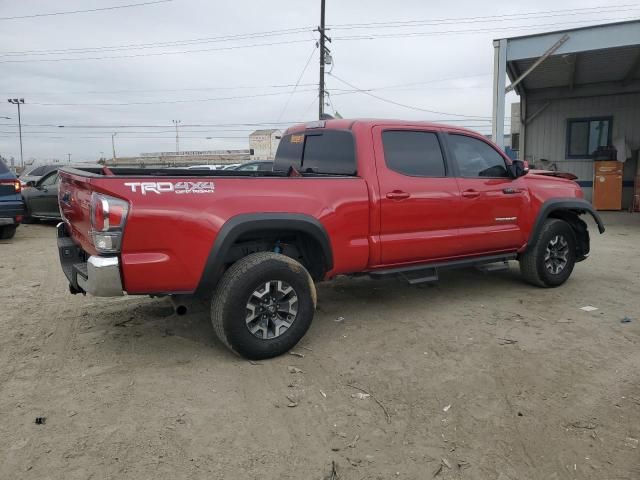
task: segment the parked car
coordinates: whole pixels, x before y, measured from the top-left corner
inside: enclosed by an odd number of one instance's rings
[[[222,166],[218,165],[212,165],[207,164],[203,165],[194,165],[186,167],[175,167],[178,168],[185,168],[189,170],[219,170],[223,168]]]
[[[25,206],[25,215],[23,221],[25,223],[31,223],[37,220],[44,219],[61,219],[58,198],[59,174],[57,170],[49,173],[42,177],[37,181],[30,181],[22,191],[22,195]]]
[[[233,170],[244,171],[272,171],[274,165],[274,161],[253,161],[255,162],[250,162],[238,165],[237,167],[233,168]]]
[[[170,294],[179,305],[190,296],[211,299],[211,318],[216,336],[233,351],[250,359],[273,357],[289,350],[302,338],[312,322],[316,304],[315,282],[346,274],[366,274],[378,278],[398,277],[414,283],[437,280],[440,270],[473,266],[507,267],[507,261],[518,260],[524,280],[539,287],[559,287],[570,277],[576,263],[586,259],[590,249],[589,231],[580,216],[590,213],[602,234],[605,226],[575,181],[557,176],[557,172],[529,171],[522,161],[515,161],[481,135],[465,129],[429,123],[377,120],[337,120],[315,122],[289,128],[278,146],[273,172],[192,172],[133,170],[105,172],[98,168],[62,168],[59,198],[64,220],[58,228],[60,260],[72,293],[88,293],[98,296]]]
[[[15,235],[18,225],[22,221],[24,212],[24,207],[21,195],[21,184],[14,173],[9,169],[2,159],[0,159],[0,239],[10,239]]]
[[[36,182],[45,175],[60,168],[59,165],[42,165],[33,167],[28,170],[22,174],[19,179],[24,187],[28,182]]]

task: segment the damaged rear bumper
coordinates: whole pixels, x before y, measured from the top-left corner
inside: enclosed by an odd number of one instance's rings
[[[68,235],[65,223],[61,222],[57,226],[57,241],[61,267],[69,282],[71,293],[88,293],[94,296],[103,297],[121,296],[124,294],[121,280],[119,260],[117,256],[97,256],[89,255],[73,242],[72,238]]]

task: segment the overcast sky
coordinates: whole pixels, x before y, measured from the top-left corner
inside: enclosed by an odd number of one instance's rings
[[[4,99],[23,96],[22,121],[25,160],[66,159],[69,152],[73,161],[95,161],[102,155],[111,156],[111,135],[114,131],[117,156],[133,156],[143,152],[175,150],[175,133],[171,120],[180,120],[180,150],[248,148],[247,136],[255,127],[249,124],[287,123],[317,119],[318,53],[314,29],[319,21],[320,0],[274,1],[140,0],[20,0],[0,0],[0,89],[4,95],[0,104],[0,120],[0,156],[19,158],[17,108]],[[490,131],[493,56],[492,39],[609,21],[639,18],[640,5],[630,1],[540,0],[535,3],[515,0],[438,2],[422,0],[327,0],[327,21],[332,39],[333,76],[326,76],[332,105],[326,111],[348,117],[373,117],[453,121],[486,133]],[[12,17],[139,4],[144,5],[91,12],[23,18]],[[449,114],[436,114],[407,108],[360,93],[338,79],[392,102]],[[448,113],[481,117],[469,120]]]

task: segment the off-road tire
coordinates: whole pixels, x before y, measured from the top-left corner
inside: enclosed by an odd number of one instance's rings
[[[216,336],[231,350],[242,357],[254,360],[274,357],[285,353],[298,343],[310,326],[315,312],[316,298],[315,286],[309,273],[300,263],[285,255],[269,252],[259,252],[247,256],[234,263],[225,273],[215,289],[211,303],[211,319]],[[248,311],[247,304],[258,287],[272,281],[281,281],[293,288],[297,298],[297,312],[293,321],[288,329],[274,338],[259,338],[250,331],[246,322]]]
[[[534,245],[530,246],[525,253],[520,256],[519,260],[521,273],[525,281],[533,285],[541,287],[556,287],[561,285],[568,279],[572,272],[575,264],[576,254],[576,242],[575,235],[570,225],[563,220],[550,218],[545,221],[538,237]],[[560,272],[556,273],[549,271],[545,265],[545,256],[550,242],[559,237],[563,238],[568,245],[568,252],[566,256],[566,264]]]
[[[6,226],[0,227],[0,239],[4,240],[13,238],[15,234],[17,229],[17,225],[8,225],[10,226]]]

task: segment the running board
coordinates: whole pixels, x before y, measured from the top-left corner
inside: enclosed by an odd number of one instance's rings
[[[443,270],[474,267],[478,268],[484,272],[490,272],[503,271],[509,269],[508,261],[517,259],[517,254],[506,254],[486,256],[426,264],[378,270],[368,272],[369,276],[374,279],[383,279],[398,276],[404,279],[410,284],[417,284],[437,281],[439,277],[439,271]]]
[[[490,273],[506,271],[510,269],[508,262],[504,261],[505,262],[499,262],[488,264],[481,265],[475,266],[478,270],[484,273]]]

